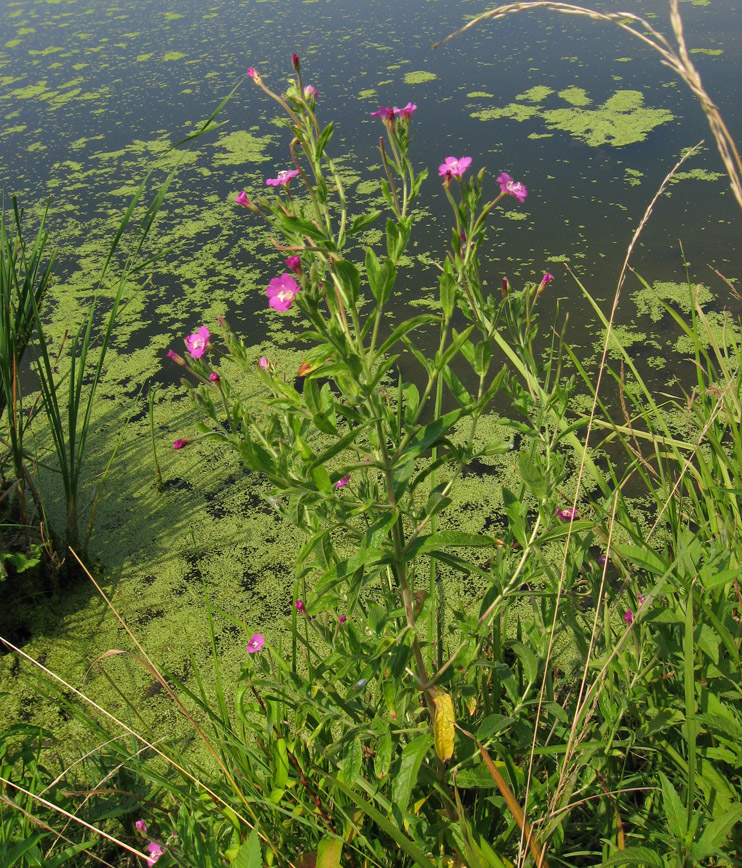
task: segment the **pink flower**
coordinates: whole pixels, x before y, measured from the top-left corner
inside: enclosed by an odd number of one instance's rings
[[[296,600],[295,603],[295,608],[298,613],[303,614],[306,610],[305,605],[302,600]]]
[[[300,60],[298,54],[294,53],[292,55],[292,64],[295,70],[299,72],[300,66]]]
[[[221,315],[217,317],[218,324],[222,327],[225,327],[225,321],[224,319]]]
[[[298,275],[302,275],[302,269],[300,257],[299,255],[289,256],[285,261],[285,265],[295,274]]]
[[[247,75],[257,83],[255,84],[262,84],[262,79],[258,71],[255,68],[251,67],[247,69]]]
[[[347,621],[347,617],[344,615],[339,615],[338,618],[338,622],[340,623],[344,623]]]
[[[380,118],[383,122],[388,123],[393,123],[395,116],[395,109],[391,107],[380,107],[376,112],[372,112],[370,116]]]
[[[258,364],[261,370],[269,370],[271,366],[270,360],[265,357],[259,357]]]
[[[176,353],[170,348],[167,353],[167,357],[172,360],[176,363],[182,366],[186,366],[186,362],[180,355]]]
[[[142,834],[146,836],[147,832],[147,827],[146,823],[144,819],[140,819],[135,822],[135,829]]]
[[[245,207],[251,208],[253,207],[245,192],[246,191],[242,191],[236,196],[235,203],[239,204]]]
[[[291,179],[299,174],[298,170],[295,169],[291,170],[283,170],[279,172],[277,177],[272,179],[266,179],[266,185],[273,186],[288,186]]]
[[[633,621],[633,613],[631,609],[629,608],[624,615],[624,619],[627,624],[627,625],[631,625]]]
[[[290,273],[285,273],[280,276],[272,279],[266,289],[266,293],[269,300],[269,305],[274,309],[278,311],[285,311],[290,308],[296,295],[300,288]]]
[[[187,349],[192,358],[201,358],[209,346],[210,332],[206,326],[201,326],[196,332],[190,335],[186,340]]]
[[[439,167],[439,176],[444,177],[449,180],[453,177],[461,177],[471,164],[472,160],[470,157],[463,157],[459,159],[452,157],[447,157],[444,162]]]
[[[538,288],[538,293],[539,293],[554,280],[554,276],[548,272],[543,275],[542,279]]]
[[[597,563],[601,566],[605,565],[606,560],[606,556],[605,554],[601,554],[597,559]]]
[[[575,519],[579,517],[577,510],[572,508],[563,508],[561,509],[557,509],[555,513],[558,518],[565,521]]]
[[[644,605],[645,599],[643,596],[639,595],[638,597],[637,595],[637,600],[640,606]]]
[[[150,857],[146,860],[148,868],[152,868],[165,852],[164,848],[156,842],[150,842],[147,847],[147,851],[150,853]]]
[[[407,120],[410,120],[412,114],[417,108],[416,104],[411,104],[413,103],[409,102],[405,107],[401,109],[394,107],[393,112],[396,117],[401,117]]]
[[[338,480],[335,484],[335,487],[338,489],[342,488],[348,485],[350,478],[350,474],[347,475]]]
[[[174,450],[179,450],[191,444],[193,440],[189,438],[179,438],[181,439],[176,439],[173,443]]]
[[[526,187],[520,182],[515,182],[511,176],[506,173],[502,173],[497,179],[502,193],[512,195],[521,203],[524,201],[528,194]]]
[[[247,644],[247,653],[253,654],[259,651],[264,647],[265,642],[264,635],[255,632],[251,637]]]
[[[217,383],[221,380],[217,372],[214,371],[210,373],[209,377],[209,381],[212,382]]]
[[[310,84],[305,86],[303,91],[304,99],[308,101],[312,98],[316,98],[319,92],[314,86]]]

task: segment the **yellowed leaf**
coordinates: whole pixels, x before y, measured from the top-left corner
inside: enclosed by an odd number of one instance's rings
[[[434,734],[434,741],[436,753],[440,760],[446,762],[454,753],[454,712],[452,699],[449,694],[435,687],[432,696],[435,707],[435,714],[433,726]]]

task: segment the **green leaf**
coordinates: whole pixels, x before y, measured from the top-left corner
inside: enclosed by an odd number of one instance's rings
[[[342,839],[325,837],[320,841],[317,849],[316,868],[339,868],[343,844]]]
[[[346,302],[350,306],[355,306],[358,300],[360,285],[360,276],[358,271],[352,263],[346,260],[341,260],[334,263],[334,269],[340,283],[342,292]]]
[[[262,860],[258,829],[254,827],[247,839],[240,848],[232,864],[234,868],[262,868]]]
[[[513,722],[513,718],[496,713],[493,713],[484,718],[477,731],[477,740],[483,741],[492,736],[505,729]]]
[[[423,759],[433,743],[433,736],[429,733],[424,733],[407,744],[403,750],[392,785],[392,801],[399,809],[403,816],[406,812],[412,790],[416,782],[420,767]]]
[[[439,318],[431,314],[424,314],[413,317],[399,325],[384,342],[376,353],[377,357],[384,355],[388,352],[395,343],[406,335],[412,330],[423,324],[429,323],[440,322]]]
[[[331,121],[320,134],[317,141],[316,152],[316,156],[318,160],[322,155],[333,134],[334,126]]]
[[[342,761],[342,768],[338,776],[346,784],[351,787],[355,784],[361,769],[363,754],[360,739],[357,737],[350,742]]]
[[[696,860],[706,859],[713,855],[715,855],[728,836],[733,826],[742,820],[742,805],[736,804],[723,813],[706,826],[700,838],[693,846],[693,855]],[[703,854],[701,850],[707,851]]]
[[[387,728],[379,739],[374,760],[374,771],[377,778],[381,779],[385,777],[388,773],[391,762],[392,744],[391,732]]]
[[[462,409],[457,409],[446,414],[425,426],[407,445],[401,454],[406,455],[412,454],[415,458],[421,455],[425,450],[439,442],[443,437],[455,424],[462,414]]]
[[[676,840],[682,842],[685,838],[687,831],[687,822],[686,811],[674,786],[664,774],[660,772],[663,800],[663,806],[665,815],[668,821],[670,831]]]
[[[638,846],[634,847],[628,847],[624,850],[611,856],[611,857],[601,863],[600,868],[613,868],[613,866],[624,866],[628,865],[641,866],[641,868],[665,868],[665,863],[662,857],[654,850],[645,847]]]
[[[524,482],[531,492],[541,501],[547,494],[547,482],[540,468],[530,455],[525,452],[519,452],[518,461],[519,472]]]
[[[350,236],[359,232],[371,225],[382,213],[379,209],[357,217],[353,220],[350,227],[347,231],[347,235]]]

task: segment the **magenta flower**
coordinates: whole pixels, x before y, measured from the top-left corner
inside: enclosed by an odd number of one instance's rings
[[[285,261],[285,265],[295,274],[300,276],[302,273],[302,268],[300,259],[300,255],[289,256]]]
[[[335,487],[338,489],[342,488],[348,485],[350,478],[350,474],[347,475],[338,480],[335,484]]]
[[[245,207],[251,208],[253,207],[245,192],[246,191],[241,191],[236,198],[234,202]]]
[[[543,275],[542,279],[538,288],[538,293],[539,293],[554,280],[554,276],[548,272]]]
[[[186,343],[187,349],[192,358],[201,358],[209,346],[210,332],[206,326],[201,326],[196,332],[188,336]]]
[[[314,86],[310,84],[305,86],[303,91],[304,99],[308,101],[312,98],[316,98],[319,94],[318,90]]]
[[[264,635],[255,632],[251,637],[247,644],[247,653],[253,654],[259,651],[264,647],[265,642]]]
[[[341,614],[341,615],[338,616],[338,622],[340,623],[344,623],[347,621],[347,617],[346,616]]]
[[[225,321],[224,319],[221,315],[217,317],[217,320],[220,326],[224,328],[225,326]]]
[[[633,621],[633,613],[631,609],[629,608],[624,615],[624,619],[627,624],[627,625],[631,625]]]
[[[295,608],[298,613],[301,614],[305,613],[306,609],[305,605],[302,600],[296,600],[295,603]]]
[[[255,68],[251,67],[247,69],[247,75],[257,83],[255,84],[262,84],[262,79],[258,71]]]
[[[300,66],[300,60],[298,54],[294,53],[292,55],[292,64],[295,70],[299,72]]]
[[[639,595],[638,597],[637,595],[637,600],[640,606],[644,605],[645,599],[643,596]]]
[[[459,159],[452,157],[447,157],[444,162],[439,167],[439,176],[444,177],[449,180],[453,177],[461,177],[471,164],[472,160],[470,157],[463,157]]]
[[[269,370],[271,366],[270,360],[265,357],[259,357],[258,364],[261,370]]]
[[[497,179],[502,193],[512,195],[521,203],[524,201],[528,194],[526,187],[520,182],[515,182],[509,174],[503,172]]]
[[[413,112],[417,109],[417,105],[409,102],[405,107],[401,109],[394,107],[393,112],[396,117],[401,117],[409,121],[411,118]]]
[[[278,311],[285,311],[290,308],[296,295],[300,288],[290,273],[285,273],[280,276],[272,279],[266,289],[266,293],[269,300],[269,305],[274,309]]]
[[[393,123],[395,116],[395,109],[391,107],[381,107],[375,112],[370,113],[372,117],[377,117],[386,123]]]
[[[159,844],[155,842],[150,842],[147,847],[147,851],[150,853],[150,857],[146,860],[148,868],[152,868],[165,852],[164,848]]]
[[[569,520],[576,519],[579,517],[577,510],[572,508],[564,508],[560,509],[557,509],[555,514],[559,519],[567,521]]]
[[[177,364],[182,366],[186,366],[186,362],[180,355],[176,353],[170,348],[167,353],[167,357],[172,360]]]
[[[605,565],[606,560],[606,556],[605,554],[601,554],[597,559],[597,563],[601,566]]]
[[[135,822],[135,829],[142,834],[146,836],[147,832],[147,827],[146,823],[144,819],[140,819]]]
[[[189,438],[182,438],[176,439],[173,443],[173,450],[179,450],[191,444],[193,440]]]
[[[291,179],[299,174],[298,170],[295,169],[291,170],[283,170],[279,172],[277,177],[272,179],[266,179],[266,185],[273,186],[288,186]]]
[[[214,371],[210,373],[209,377],[209,381],[212,382],[216,383],[220,382],[220,378],[217,372],[215,371]]]

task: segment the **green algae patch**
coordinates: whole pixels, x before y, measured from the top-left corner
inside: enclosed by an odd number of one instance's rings
[[[524,100],[537,103],[542,102],[549,96],[554,93],[553,89],[546,86],[534,86],[527,91],[516,96],[516,100]]]
[[[704,314],[706,321],[703,328],[698,328],[698,334],[694,336],[683,334],[677,340],[674,346],[675,352],[685,356],[693,356],[698,343],[705,349],[711,348],[713,340],[717,347],[734,352],[737,347],[742,343],[742,331],[738,322],[734,320],[728,311],[719,312],[715,311],[709,311]]]
[[[269,159],[265,152],[273,139],[269,136],[256,136],[245,130],[238,130],[230,133],[222,134],[214,147],[215,151],[213,161],[215,166],[232,165],[242,165],[246,163],[263,162]]]
[[[587,95],[584,89],[574,86],[559,91],[558,96],[571,105],[575,107],[585,107],[591,104],[592,100]]]
[[[543,119],[548,129],[562,131],[592,147],[608,146],[621,147],[645,140],[648,134],[658,126],[674,119],[674,115],[668,110],[648,108],[644,104],[644,98],[641,92],[633,90],[618,91],[601,105],[595,107],[583,89],[575,87],[566,88],[555,95],[561,100],[568,103],[569,107],[555,108],[546,108],[542,105],[553,93],[550,88],[536,87],[515,98],[521,102],[515,102],[500,108],[487,109],[472,113],[473,117],[484,121],[505,118],[523,122],[539,117]],[[532,104],[537,96],[538,104]]]
[[[170,51],[163,55],[163,61],[176,61],[186,57],[186,54],[176,51]]]
[[[632,293],[632,298],[639,315],[646,315],[654,322],[659,322],[667,313],[665,303],[689,316],[693,307],[693,292],[695,292],[698,301],[702,306],[711,301],[713,297],[711,291],[705,286],[699,283],[692,291],[687,283],[656,281],[649,287],[644,286]]]
[[[483,91],[473,91],[466,94],[467,98],[493,98],[493,94]]]
[[[641,184],[641,178],[644,177],[644,173],[638,170],[630,168],[626,168],[624,180],[631,186],[637,186]]]
[[[714,181],[727,177],[726,173],[715,172],[699,168],[675,173],[669,183],[677,183],[683,180]]]
[[[415,71],[404,74],[404,83],[411,85],[423,83],[429,81],[436,80],[437,74],[425,71]]]
[[[360,99],[370,99],[375,97],[378,91],[374,88],[371,88],[360,91],[358,95]]]
[[[723,50],[721,49],[695,48],[690,50],[690,54],[703,54],[711,56],[717,56],[723,54]]]

